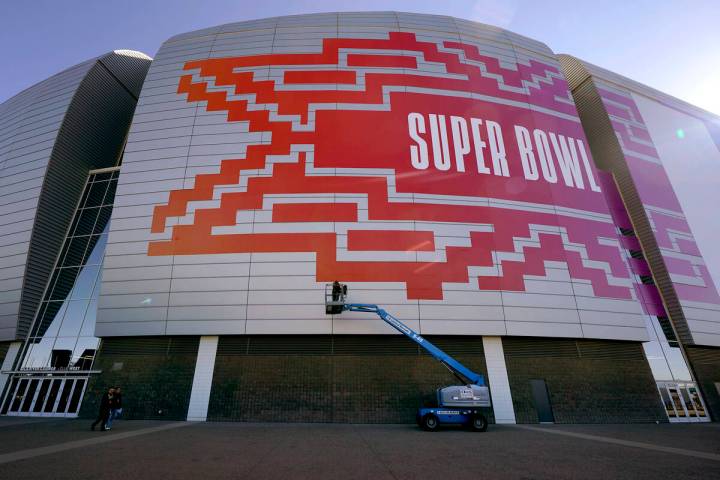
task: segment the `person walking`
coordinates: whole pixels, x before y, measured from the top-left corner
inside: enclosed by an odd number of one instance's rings
[[[100,424],[100,431],[106,431],[106,424],[108,420],[110,413],[111,403],[113,402],[114,392],[114,388],[110,387],[107,392],[103,393],[100,399],[100,405],[99,409],[98,416],[91,426],[91,430],[95,431],[95,425]]]
[[[111,426],[114,419],[119,418],[122,413],[122,394],[120,386],[115,386],[114,391],[113,398],[110,407],[110,411],[108,419],[106,423],[106,428],[109,430]]]

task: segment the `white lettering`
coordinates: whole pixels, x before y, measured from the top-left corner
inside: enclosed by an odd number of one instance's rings
[[[445,115],[430,114],[429,115],[434,164],[437,169],[443,171],[449,170],[451,166],[447,134],[447,129],[445,121]]]
[[[562,135],[556,135],[550,131],[550,138],[565,184],[570,187],[576,187],[584,190],[584,183],[580,169],[574,139],[570,138],[569,141]]]
[[[523,170],[525,178],[529,180],[538,180],[539,175],[535,158],[533,151],[529,132],[526,128],[515,124],[515,132]]]
[[[456,166],[458,172],[465,172],[464,160],[464,156],[470,152],[470,145],[468,135],[467,121],[463,117],[451,116],[450,119]]]
[[[478,174],[492,174],[503,177],[510,177],[508,159],[501,126],[497,121],[455,115],[411,113],[407,117],[410,142],[410,159],[412,167],[419,170],[427,170],[433,165],[438,171],[450,171],[454,165],[456,172],[466,172],[465,157],[474,152]],[[541,178],[552,184],[558,184],[560,175],[566,187],[585,189],[585,182],[593,192],[601,192],[584,141],[536,128],[532,130],[522,125],[513,125],[519,159],[512,158],[512,162],[519,160],[526,180],[535,181]],[[487,164],[485,154],[487,150],[490,157]]]
[[[410,145],[411,163],[414,168],[423,170],[428,168],[429,164],[427,143],[423,138],[419,136],[419,133],[425,134],[426,130],[424,117],[421,114],[413,112],[413,113],[408,114],[408,126],[410,138],[418,144],[416,145]]]
[[[477,165],[478,173],[489,174],[490,170],[485,164],[483,149],[486,147],[486,143],[482,140],[479,129],[482,122],[482,120],[475,118],[471,118],[470,120],[474,146]]]
[[[486,121],[487,132],[489,141],[494,174],[498,176],[503,176],[508,177],[509,173],[504,142],[500,125],[496,122],[492,121]]]
[[[557,173],[553,162],[550,148],[547,136],[541,129],[535,129],[533,135],[536,147],[541,170],[543,175],[543,178],[550,183],[557,183]]]
[[[591,189],[596,192],[602,191],[595,181],[593,172],[589,163],[584,144],[579,138],[577,142],[578,147],[588,179]]]

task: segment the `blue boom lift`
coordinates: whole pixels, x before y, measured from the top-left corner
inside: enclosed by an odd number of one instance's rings
[[[486,431],[488,423],[480,408],[491,407],[489,390],[485,383],[484,376],[474,372],[437,347],[377,305],[369,304],[346,303],[347,293],[347,286],[336,281],[332,284],[327,284],[325,292],[326,314],[339,314],[345,311],[374,313],[384,321],[421,347],[441,363],[464,384],[436,389],[437,407],[419,407],[416,418],[418,425],[428,431],[435,431],[442,424],[464,425],[475,431]]]

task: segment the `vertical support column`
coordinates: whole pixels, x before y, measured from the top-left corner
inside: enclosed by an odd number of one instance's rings
[[[187,421],[206,421],[215,362],[218,342],[218,336],[201,336],[200,339],[196,364],[187,416]]]
[[[501,337],[494,337],[482,336],[485,357],[488,374],[488,378],[496,423],[515,424],[516,420],[512,400]]]
[[[12,342],[9,346],[7,352],[0,368],[0,372],[5,371],[9,371],[11,370],[22,345],[22,342]],[[8,379],[10,375],[6,374],[0,373],[0,402],[2,401],[2,397],[5,386]]]

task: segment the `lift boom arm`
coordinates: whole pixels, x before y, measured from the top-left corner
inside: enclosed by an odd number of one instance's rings
[[[343,304],[343,310],[351,311],[374,313],[391,326],[423,348],[432,356],[444,365],[456,376],[465,383],[481,386],[485,386],[484,376],[474,372],[463,365],[404,324],[399,320],[377,305],[371,304]]]

